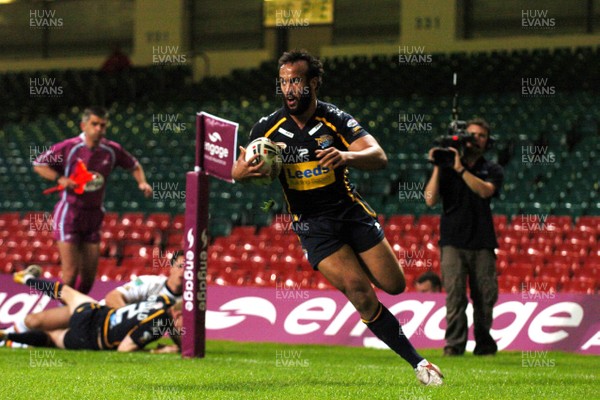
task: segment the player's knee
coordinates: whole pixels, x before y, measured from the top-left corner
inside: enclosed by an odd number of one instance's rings
[[[27,328],[31,330],[38,330],[40,326],[41,321],[39,317],[35,314],[29,314],[25,317],[24,322]]]
[[[360,313],[366,310],[370,310],[377,301],[377,299],[374,295],[373,290],[370,285],[360,280],[346,280],[343,292],[359,312]]]
[[[391,285],[387,288],[383,288],[385,292],[391,295],[396,295],[400,294],[404,292],[406,288],[406,282],[404,278],[398,280]]]

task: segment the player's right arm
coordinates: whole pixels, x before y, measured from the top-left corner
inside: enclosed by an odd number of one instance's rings
[[[105,302],[108,307],[115,308],[119,308],[124,306],[127,305],[124,295],[118,290],[114,289],[108,293],[105,297]]]
[[[264,160],[255,165],[251,165],[259,156],[258,154],[254,155],[250,160],[246,161],[245,159],[246,155],[246,151],[244,147],[240,146],[240,155],[234,163],[232,170],[232,178],[237,182],[242,182],[249,179],[256,177],[264,177],[268,175],[266,172],[260,172],[260,169],[264,163]]]
[[[72,188],[76,186],[76,182],[63,175],[65,166],[64,164],[65,158],[64,154],[65,144],[62,142],[52,146],[51,148],[38,156],[33,163],[33,170],[43,178],[57,183],[57,184],[67,188]]]
[[[243,182],[251,178],[268,176],[268,172],[260,172],[260,169],[263,165],[263,161],[255,165],[251,165],[260,155],[254,155],[250,160],[246,161],[246,149],[239,145],[240,154],[238,158],[234,163],[232,169],[232,178],[237,182]],[[249,135],[249,142],[260,136],[259,132],[265,129],[261,129],[261,122],[257,123],[252,129]]]
[[[119,352],[130,352],[140,350],[140,348],[132,339],[128,334],[121,342],[118,347],[117,350]]]
[[[163,281],[161,281],[159,277],[155,276],[141,275],[127,283],[114,289],[107,294],[105,298],[106,305],[113,308],[119,308],[129,304],[143,301],[152,295],[158,295],[160,291],[160,288],[164,286]]]
[[[61,186],[71,188],[75,187],[77,184],[72,180],[65,176],[64,176],[49,166],[45,165],[34,165],[33,168],[35,172],[43,178],[52,181]]]

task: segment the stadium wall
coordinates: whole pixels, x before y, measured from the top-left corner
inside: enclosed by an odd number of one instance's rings
[[[230,340],[241,342],[269,342],[302,344],[325,344],[382,348],[387,347],[369,332],[354,308],[340,292],[333,290],[311,290],[284,285],[268,288],[221,286],[209,286],[210,307],[206,315],[207,338],[211,339]],[[491,333],[498,343],[499,350],[522,351],[556,350],[594,355],[600,355],[600,322],[594,317],[600,295],[549,293],[532,293],[524,291],[516,294],[502,294],[494,308],[494,322]],[[440,348],[444,347],[445,317],[445,295],[436,293],[408,293],[401,296],[391,296],[380,292],[380,298],[398,318],[411,341],[417,348]],[[12,276],[1,274],[0,282],[0,328],[8,326],[29,313],[56,306],[48,298],[12,282]],[[121,282],[106,281],[95,283],[91,296],[99,300]],[[472,326],[472,306],[468,305],[467,313],[471,330],[467,350],[472,352],[474,345]]]
[[[461,39],[457,31],[461,30],[462,1],[432,0],[425,2],[418,0],[402,0],[400,4],[400,35],[394,42],[347,45],[334,44],[333,26],[309,26],[290,29],[289,40],[290,47],[304,47],[319,54],[323,57],[385,54],[390,55],[397,54],[400,46],[412,46],[423,47],[426,53],[471,52],[487,52],[495,50],[506,50],[590,46],[597,46],[600,41],[600,34],[575,34],[561,35],[558,30],[549,35],[543,33],[538,36],[519,36],[478,39]],[[130,57],[135,66],[152,66],[157,49],[174,51],[176,55],[182,56],[192,65],[195,81],[207,76],[226,76],[236,69],[258,67],[262,62],[274,59],[277,46],[276,28],[265,29],[263,47],[259,49],[242,49],[222,51],[208,51],[194,55],[190,49],[186,0],[135,0],[133,21],[134,25],[133,51]],[[107,55],[80,56],[53,58],[25,58],[0,60],[0,72],[63,69],[94,69],[100,67]],[[235,20],[224,22],[234,24]]]

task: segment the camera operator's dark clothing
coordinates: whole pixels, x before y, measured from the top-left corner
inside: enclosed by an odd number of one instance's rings
[[[445,337],[446,341],[445,352],[449,354],[463,354],[466,348],[468,329],[466,311],[468,302],[467,295],[467,283],[470,289],[470,296],[473,303],[473,317],[476,346],[474,354],[495,354],[497,350],[496,343],[490,334],[493,318],[493,307],[497,299],[498,293],[494,249],[498,247],[490,206],[491,198],[484,199],[469,188],[462,177],[450,168],[441,168],[439,179],[439,191],[443,206],[440,224],[441,269],[443,285],[446,292],[447,324]],[[467,171],[481,179],[494,185],[496,190],[493,196],[497,196],[503,182],[503,169],[498,165],[486,160],[482,157]]]
[[[456,354],[464,354],[468,338],[468,328],[466,310],[468,304],[467,291],[467,283],[470,289],[470,297],[473,303],[473,314],[474,336],[476,345],[473,353],[478,355],[493,354],[497,352],[497,344],[490,334],[493,318],[493,309],[498,297],[498,289],[494,251],[490,249],[471,250],[459,249],[452,246],[443,246],[441,250],[441,266],[443,285],[447,295],[446,300],[447,313],[446,317],[447,325],[445,336],[446,342],[445,349]]]
[[[483,199],[469,188],[463,179],[452,168],[444,168],[440,169],[439,191],[443,206],[440,224],[440,246],[453,246],[458,248],[475,250],[480,249],[493,249],[499,247],[495,235],[490,203],[491,199]],[[465,167],[467,171],[481,179],[493,183],[496,189],[494,196],[498,195],[503,182],[503,171],[500,166],[481,157],[472,168]]]

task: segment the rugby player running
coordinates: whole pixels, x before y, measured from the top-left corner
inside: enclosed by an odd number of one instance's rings
[[[279,60],[279,89],[283,97],[283,107],[258,121],[250,131],[250,141],[260,137],[267,137],[283,148],[283,167],[279,176],[289,212],[294,216],[293,230],[298,235],[312,267],[322,273],[330,283],[344,294],[357,310],[362,320],[375,335],[410,364],[423,384],[437,386],[443,383],[440,369],[419,355],[403,332],[398,320],[378,299],[371,283],[388,293],[395,295],[403,292],[406,284],[403,272],[376,218],[376,214],[360,196],[348,180],[348,167],[366,170],[384,169],[387,164],[386,154],[373,136],[363,129],[353,117],[334,106],[317,99],[317,92],[322,82],[323,68],[321,61],[304,51],[294,50],[283,54]],[[232,169],[233,178],[239,183],[268,175],[259,171],[263,163],[251,165],[258,155],[245,162],[245,149],[240,146],[240,155]]]

